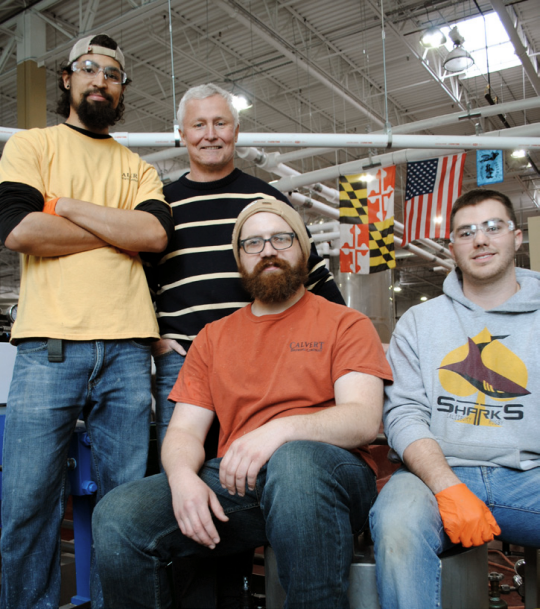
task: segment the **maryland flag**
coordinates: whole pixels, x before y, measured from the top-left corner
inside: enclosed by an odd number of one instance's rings
[[[340,177],[339,187],[340,199],[340,271],[361,274],[374,273],[395,268],[394,235],[394,198],[395,166],[373,169],[358,175],[348,175]]]

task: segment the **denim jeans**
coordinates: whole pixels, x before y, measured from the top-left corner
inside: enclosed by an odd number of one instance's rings
[[[110,493],[97,507],[94,513],[93,528],[98,566],[104,593],[105,605],[108,609],[171,608],[172,604],[165,568],[174,557],[201,556],[225,556],[270,543],[275,550],[280,580],[287,594],[286,607],[298,609],[348,608],[348,578],[353,549],[353,532],[358,533],[365,524],[376,490],[374,474],[362,459],[343,449],[324,443],[300,441],[288,443],[279,448],[260,472],[254,491],[247,491],[244,497],[230,495],[219,483],[219,459],[210,460],[201,468],[200,476],[217,495],[229,519],[226,523],[215,520],[221,540],[214,551],[202,546],[181,534],[174,516],[167,478],[162,474],[123,486]]]
[[[382,490],[370,514],[370,524],[375,547],[377,586],[382,609],[431,609],[441,606],[441,562],[437,556],[453,545],[444,531],[434,495],[420,479],[405,468],[400,468]],[[452,469],[463,483],[489,507],[501,529],[500,539],[514,544],[540,547],[540,468],[524,471],[498,467],[456,467]]]
[[[2,535],[1,539],[2,569],[1,608],[8,609],[58,607],[60,592],[60,529],[67,492],[66,465],[69,442],[79,415],[83,415],[92,444],[93,478],[97,485],[96,502],[117,485],[144,477],[147,458],[151,404],[150,383],[150,347],[135,341],[64,341],[64,362],[49,363],[46,339],[24,340],[18,346],[14,372],[8,400],[3,455]],[[96,571],[91,584],[94,609],[102,606],[101,591]]]
[[[155,382],[156,418],[156,430],[158,445],[158,454],[161,455],[161,447],[171,418],[176,404],[167,399],[177,379],[180,370],[186,358],[173,350],[154,357],[156,369]]]

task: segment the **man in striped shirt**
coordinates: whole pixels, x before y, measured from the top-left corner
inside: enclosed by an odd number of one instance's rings
[[[182,140],[189,152],[190,172],[163,189],[166,199],[171,205],[176,229],[167,249],[154,259],[148,275],[155,299],[161,339],[153,348],[156,367],[156,399],[158,443],[160,447],[175,405],[167,399],[192,341],[207,323],[217,320],[248,304],[252,300],[242,286],[232,250],[231,237],[234,223],[239,213],[254,200],[272,197],[289,203],[285,195],[268,184],[234,167],[234,151],[239,129],[239,115],[232,103],[232,95],[213,83],[190,88],[179,103],[178,118]],[[342,297],[330,273],[312,245],[308,266],[310,271],[307,288],[331,301],[344,304]]]

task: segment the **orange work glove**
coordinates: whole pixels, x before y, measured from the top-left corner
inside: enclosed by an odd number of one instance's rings
[[[499,535],[501,531],[491,512],[485,504],[473,493],[468,488],[463,482],[447,488],[435,495],[445,531],[453,543],[460,543],[465,547],[482,545],[486,542],[493,540],[495,535]]]
[[[46,201],[44,205],[43,212],[52,215],[57,216],[59,215],[55,213],[55,208],[58,201],[60,197],[59,197]]]

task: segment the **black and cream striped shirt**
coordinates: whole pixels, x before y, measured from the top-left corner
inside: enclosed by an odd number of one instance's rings
[[[164,188],[164,194],[172,209],[175,227],[175,232],[166,250],[157,256],[145,256],[153,262],[146,269],[150,286],[154,294],[161,337],[177,339],[187,350],[196,336],[206,324],[226,316],[249,303],[251,299],[242,286],[232,250],[231,240],[234,223],[241,210],[254,200],[273,196],[289,204],[288,198],[264,181],[235,169],[227,177],[213,182],[195,182],[184,177]],[[311,291],[339,304],[345,304],[330,273],[312,245],[312,251],[308,263],[310,274],[307,286]]]

